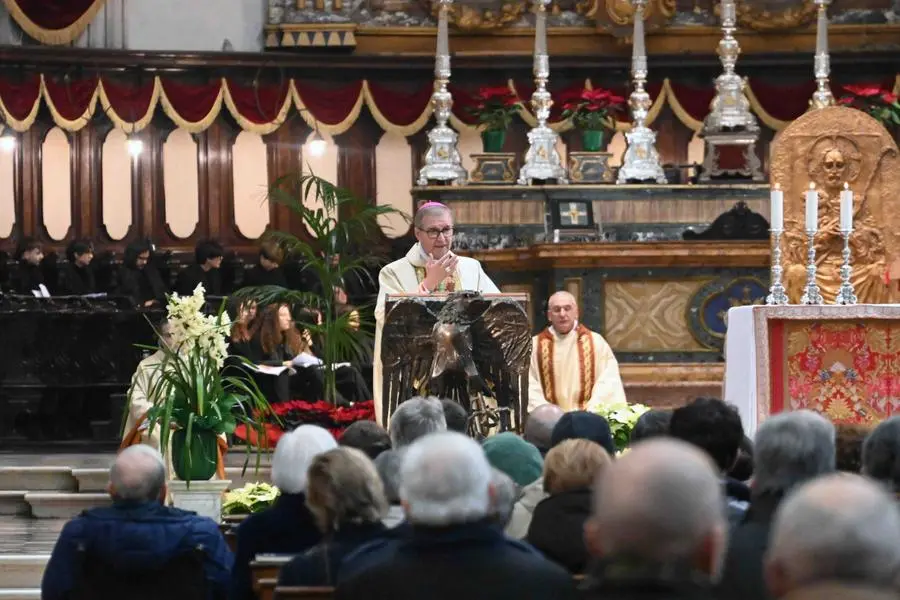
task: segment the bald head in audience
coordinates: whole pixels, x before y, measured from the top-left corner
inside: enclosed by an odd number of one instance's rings
[[[144,444],[139,444],[128,447],[119,454],[110,469],[110,476],[107,490],[115,501],[138,502],[144,503],[163,500],[167,493],[165,481],[166,481],[165,464],[162,456],[156,449]]]
[[[900,591],[900,514],[893,497],[876,484],[857,475],[841,474],[822,477],[797,488],[780,506],[776,515],[766,562],[766,580],[772,595],[777,598],[809,586],[831,582],[864,585],[886,590]]]
[[[674,564],[687,565],[715,579],[719,573],[727,541],[725,504],[716,467],[705,453],[683,442],[659,438],[636,444],[632,450],[602,470],[595,484],[593,514],[585,526],[585,540],[590,553],[604,558],[625,557],[657,564]]]
[[[534,409],[528,416],[525,427],[524,435],[524,439],[535,446],[544,454],[549,451],[552,445],[551,440],[553,429],[564,413],[560,407],[554,404],[544,404]]]

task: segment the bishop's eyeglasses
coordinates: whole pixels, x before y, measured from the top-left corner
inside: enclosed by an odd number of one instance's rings
[[[419,228],[419,231],[423,231],[429,239],[436,239],[440,236],[444,236],[445,238],[449,238],[453,236],[454,231],[453,227],[445,227],[447,228],[439,229],[435,228],[423,229]]]

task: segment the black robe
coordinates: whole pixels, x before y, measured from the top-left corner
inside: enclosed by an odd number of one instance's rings
[[[33,290],[37,290],[41,284],[44,284],[44,276],[41,267],[21,260],[14,268],[10,275],[10,289],[13,293],[18,294],[31,296]]]
[[[65,264],[60,268],[57,293],[60,295],[76,295],[78,296],[97,293],[97,288],[94,273],[90,265],[83,267],[79,267],[74,263],[70,262]]]
[[[205,272],[199,264],[193,264],[184,269],[178,274],[175,285],[175,291],[181,296],[191,296],[198,284],[202,284],[205,290],[205,296],[221,296],[222,292],[221,275],[218,269],[211,269]]]
[[[130,297],[135,306],[142,307],[148,300],[157,300],[160,304],[164,304],[167,290],[157,270],[150,264],[141,269],[125,266],[120,267],[116,294]]]
[[[246,273],[243,286],[247,287],[268,286],[278,286],[286,288],[288,287],[287,281],[282,266],[268,271],[264,269],[258,264]]]

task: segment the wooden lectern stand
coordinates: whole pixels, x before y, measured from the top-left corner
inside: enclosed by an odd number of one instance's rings
[[[520,430],[527,407],[528,372],[531,352],[531,334],[528,316],[529,295],[520,293],[506,294],[480,294],[475,291],[431,295],[405,294],[387,295],[385,303],[385,315],[381,338],[382,388],[382,417],[385,424],[401,402],[415,396],[433,395],[458,401],[468,411],[470,435],[486,435],[489,430]]]

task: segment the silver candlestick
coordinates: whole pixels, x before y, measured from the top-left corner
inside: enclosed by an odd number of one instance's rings
[[[617,184],[624,184],[630,181],[653,181],[662,184],[667,182],[655,144],[657,134],[645,125],[652,102],[645,88],[648,73],[646,52],[644,46],[644,10],[648,0],[631,0],[634,10],[632,69],[634,88],[629,98],[629,105],[631,109],[633,120],[630,131],[625,134],[627,146],[623,159],[623,163],[618,172]]]
[[[813,0],[818,7],[817,25],[816,52],[814,56],[814,71],[817,87],[810,102],[812,108],[817,109],[835,105],[835,101],[829,84],[830,66],[830,59],[828,45],[828,25],[827,8],[832,0]]]
[[[787,305],[789,302],[782,280],[783,275],[781,241],[782,230],[771,230],[773,242],[772,260],[771,275],[772,283],[770,287],[770,292],[766,300],[766,305]]]
[[[807,282],[805,290],[801,300],[801,304],[806,305],[821,305],[823,302],[819,286],[817,284],[817,270],[816,261],[815,238],[816,231],[807,229],[808,250],[807,255],[808,262],[807,267]]]
[[[435,127],[427,134],[429,146],[424,159],[425,163],[418,173],[417,185],[426,185],[431,181],[451,182],[458,185],[465,185],[468,174],[462,166],[461,156],[458,149],[458,134],[447,125],[453,103],[451,94],[448,89],[448,84],[451,73],[450,64],[448,25],[448,14],[452,0],[439,0],[438,26],[435,62],[435,83],[431,101],[436,122]]]
[[[841,305],[853,305],[857,304],[857,299],[853,285],[851,281],[852,272],[851,259],[851,252],[849,242],[852,230],[841,230],[841,234],[843,239],[844,244],[842,253],[843,263],[840,270],[841,278],[841,285],[836,297],[836,304]]]
[[[530,185],[534,179],[543,180],[554,180],[561,185],[567,183],[567,175],[557,148],[558,134],[547,125],[553,101],[547,86],[550,72],[546,30],[547,10],[550,0],[534,0],[535,22],[535,39],[533,72],[535,79],[535,90],[532,96],[531,104],[537,123],[528,133],[529,147],[525,156],[525,160],[518,177],[518,185]]]

